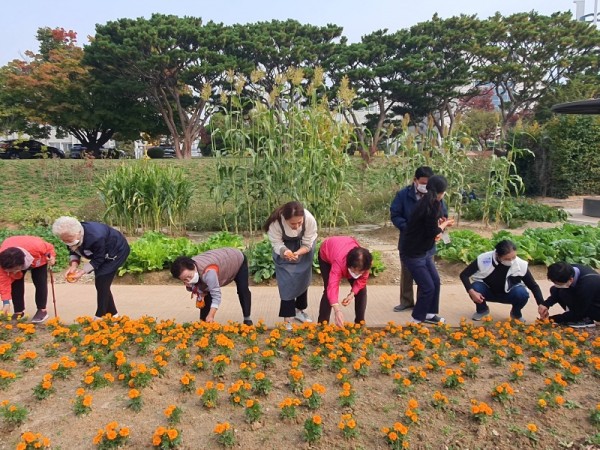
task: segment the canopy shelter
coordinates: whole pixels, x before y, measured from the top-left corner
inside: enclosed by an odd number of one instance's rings
[[[600,114],[600,99],[589,99],[591,100],[586,100],[563,103],[552,106],[551,111],[555,113],[570,114]]]

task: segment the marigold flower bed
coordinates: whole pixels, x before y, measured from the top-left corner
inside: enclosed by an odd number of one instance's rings
[[[12,448],[26,448],[35,441],[40,447],[89,449],[110,448],[223,448],[240,444],[247,448],[276,449],[312,445],[322,448],[472,448],[476,447],[519,448],[536,445],[540,448],[555,448],[572,443],[572,449],[600,443],[600,338],[597,331],[558,328],[549,323],[523,324],[519,322],[464,322],[458,327],[390,324],[379,330],[350,325],[345,329],[327,325],[303,324],[291,332],[258,324],[253,327],[237,324],[177,323],[171,320],[112,318],[94,322],[87,316],[67,325],[54,318],[41,326],[13,322],[0,315],[0,441]]]

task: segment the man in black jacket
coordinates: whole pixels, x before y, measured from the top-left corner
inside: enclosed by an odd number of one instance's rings
[[[600,275],[591,267],[579,264],[569,264],[565,262],[558,262],[548,266],[547,278],[555,284],[550,289],[550,297],[538,306],[538,312],[541,319],[549,318],[559,324],[576,328],[595,327],[595,320],[600,320]],[[558,303],[565,309],[565,313],[549,316],[549,308]]]

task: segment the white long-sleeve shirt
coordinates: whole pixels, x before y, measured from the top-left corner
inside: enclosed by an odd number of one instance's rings
[[[315,218],[306,208],[304,211],[304,229],[305,231],[300,244],[310,250],[317,238],[317,223]],[[278,221],[276,220],[270,224],[267,234],[275,253],[282,256],[286,249],[283,239],[283,233]],[[302,231],[302,227],[294,230],[288,225],[285,219],[281,215],[280,219],[286,236],[291,237],[298,237]]]

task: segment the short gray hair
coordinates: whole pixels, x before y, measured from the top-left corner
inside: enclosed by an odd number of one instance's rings
[[[55,220],[52,226],[52,231],[56,236],[60,236],[68,234],[73,235],[79,233],[83,228],[80,222],[75,217],[62,216]]]

